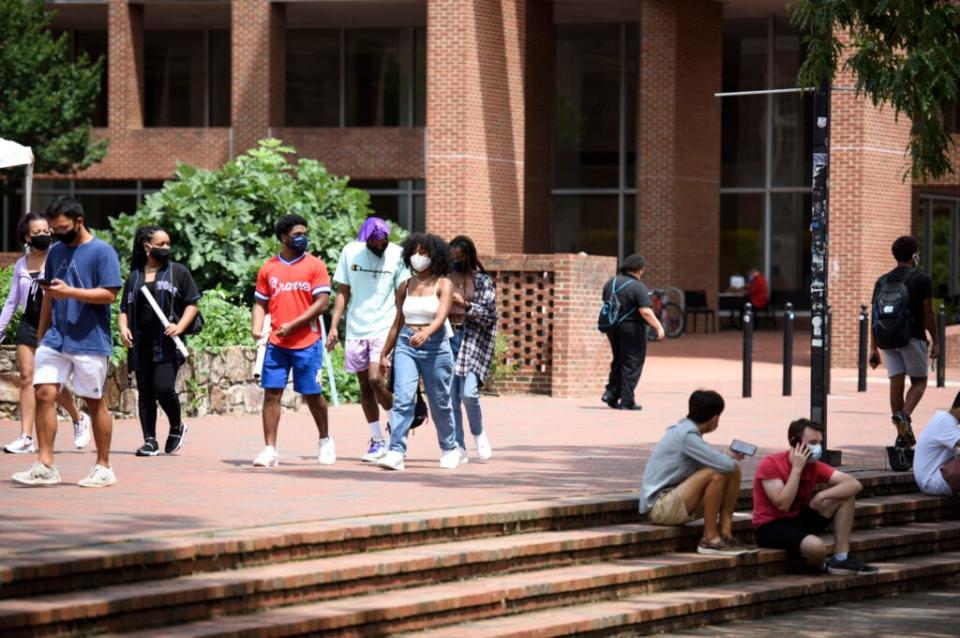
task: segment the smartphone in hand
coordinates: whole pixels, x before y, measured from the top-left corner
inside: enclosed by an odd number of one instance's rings
[[[742,454],[746,456],[754,456],[758,450],[757,446],[749,443],[734,439],[730,445],[730,450],[736,453]]]

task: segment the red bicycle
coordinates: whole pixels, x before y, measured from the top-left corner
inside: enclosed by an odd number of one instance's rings
[[[671,289],[652,289],[650,293],[654,313],[662,324],[667,338],[674,339],[679,337],[683,334],[685,327],[685,315],[682,305],[670,299]],[[656,332],[649,330],[647,339],[656,340]]]

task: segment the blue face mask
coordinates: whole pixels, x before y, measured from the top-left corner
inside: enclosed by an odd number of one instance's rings
[[[301,235],[290,237],[287,243],[288,248],[289,248],[298,254],[302,254],[306,251],[308,243],[308,239],[306,235]]]
[[[807,462],[812,462],[819,461],[822,456],[822,446],[819,444],[808,444],[808,447],[811,453],[809,458]]]

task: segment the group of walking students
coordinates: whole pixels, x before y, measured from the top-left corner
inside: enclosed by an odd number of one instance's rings
[[[498,318],[494,284],[480,262],[473,241],[458,235],[448,243],[436,235],[413,233],[400,246],[390,242],[390,223],[376,217],[367,218],[356,239],[343,248],[333,279],[338,287],[330,330],[324,342],[322,316],[328,309],[332,287],[326,264],[309,252],[308,223],[302,216],[287,213],[274,224],[281,251],[262,265],[257,276],[251,328],[254,339],[266,341],[262,370],[264,447],[252,465],[267,468],[279,464],[277,440],[282,394],[292,376],[293,387],[309,407],[319,434],[318,463],[331,466],[337,459],[321,385],[322,359],[340,343],[339,325],[345,317],[345,370],[357,375],[370,441],[361,459],[388,470],[403,470],[409,430],[422,422],[426,403],[437,433],[441,468],[454,469],[469,460],[462,413],[465,409],[478,459],[488,460],[493,452],[484,428],[479,393],[492,363]],[[0,317],[1,336],[19,307],[24,311],[15,338],[21,381],[21,434],[4,448],[5,453],[38,454],[30,469],[12,475],[14,482],[33,486],[58,484],[61,480],[53,461],[59,403],[73,420],[75,446],[82,449],[94,435],[97,463],[79,486],[104,488],[118,481],[109,460],[113,421],[103,396],[113,346],[110,309],[120,291],[119,332],[137,381],[139,415],[144,441],[136,456],[147,457],[162,453],[157,436],[158,404],[171,423],[162,451],[172,455],[184,445],[187,433],[175,383],[184,358],[183,341],[204,326],[197,305],[201,295],[187,267],[171,260],[171,237],[157,225],[138,228],[131,252],[129,274],[124,282],[116,251],[88,230],[80,202],[61,196],[42,213],[29,213],[20,221],[17,233],[29,250],[16,262],[8,298]],[[73,395],[83,398],[90,414],[78,413]],[[388,423],[381,424],[380,408],[389,413]]]

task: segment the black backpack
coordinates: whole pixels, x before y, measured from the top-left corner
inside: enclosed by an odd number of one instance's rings
[[[617,283],[617,277],[612,278],[610,298],[602,303],[599,314],[597,326],[599,331],[606,334],[610,332],[620,323],[636,311],[637,307],[623,313],[623,305],[617,294],[617,293],[628,285],[636,281],[632,278],[627,276],[625,282],[618,286]]]
[[[903,281],[892,281],[887,274],[879,280],[879,288],[873,304],[872,319],[872,327],[875,341],[879,349],[893,349],[906,346],[910,342],[913,326],[913,319],[910,310],[910,300],[907,282],[916,271],[912,271]]]

